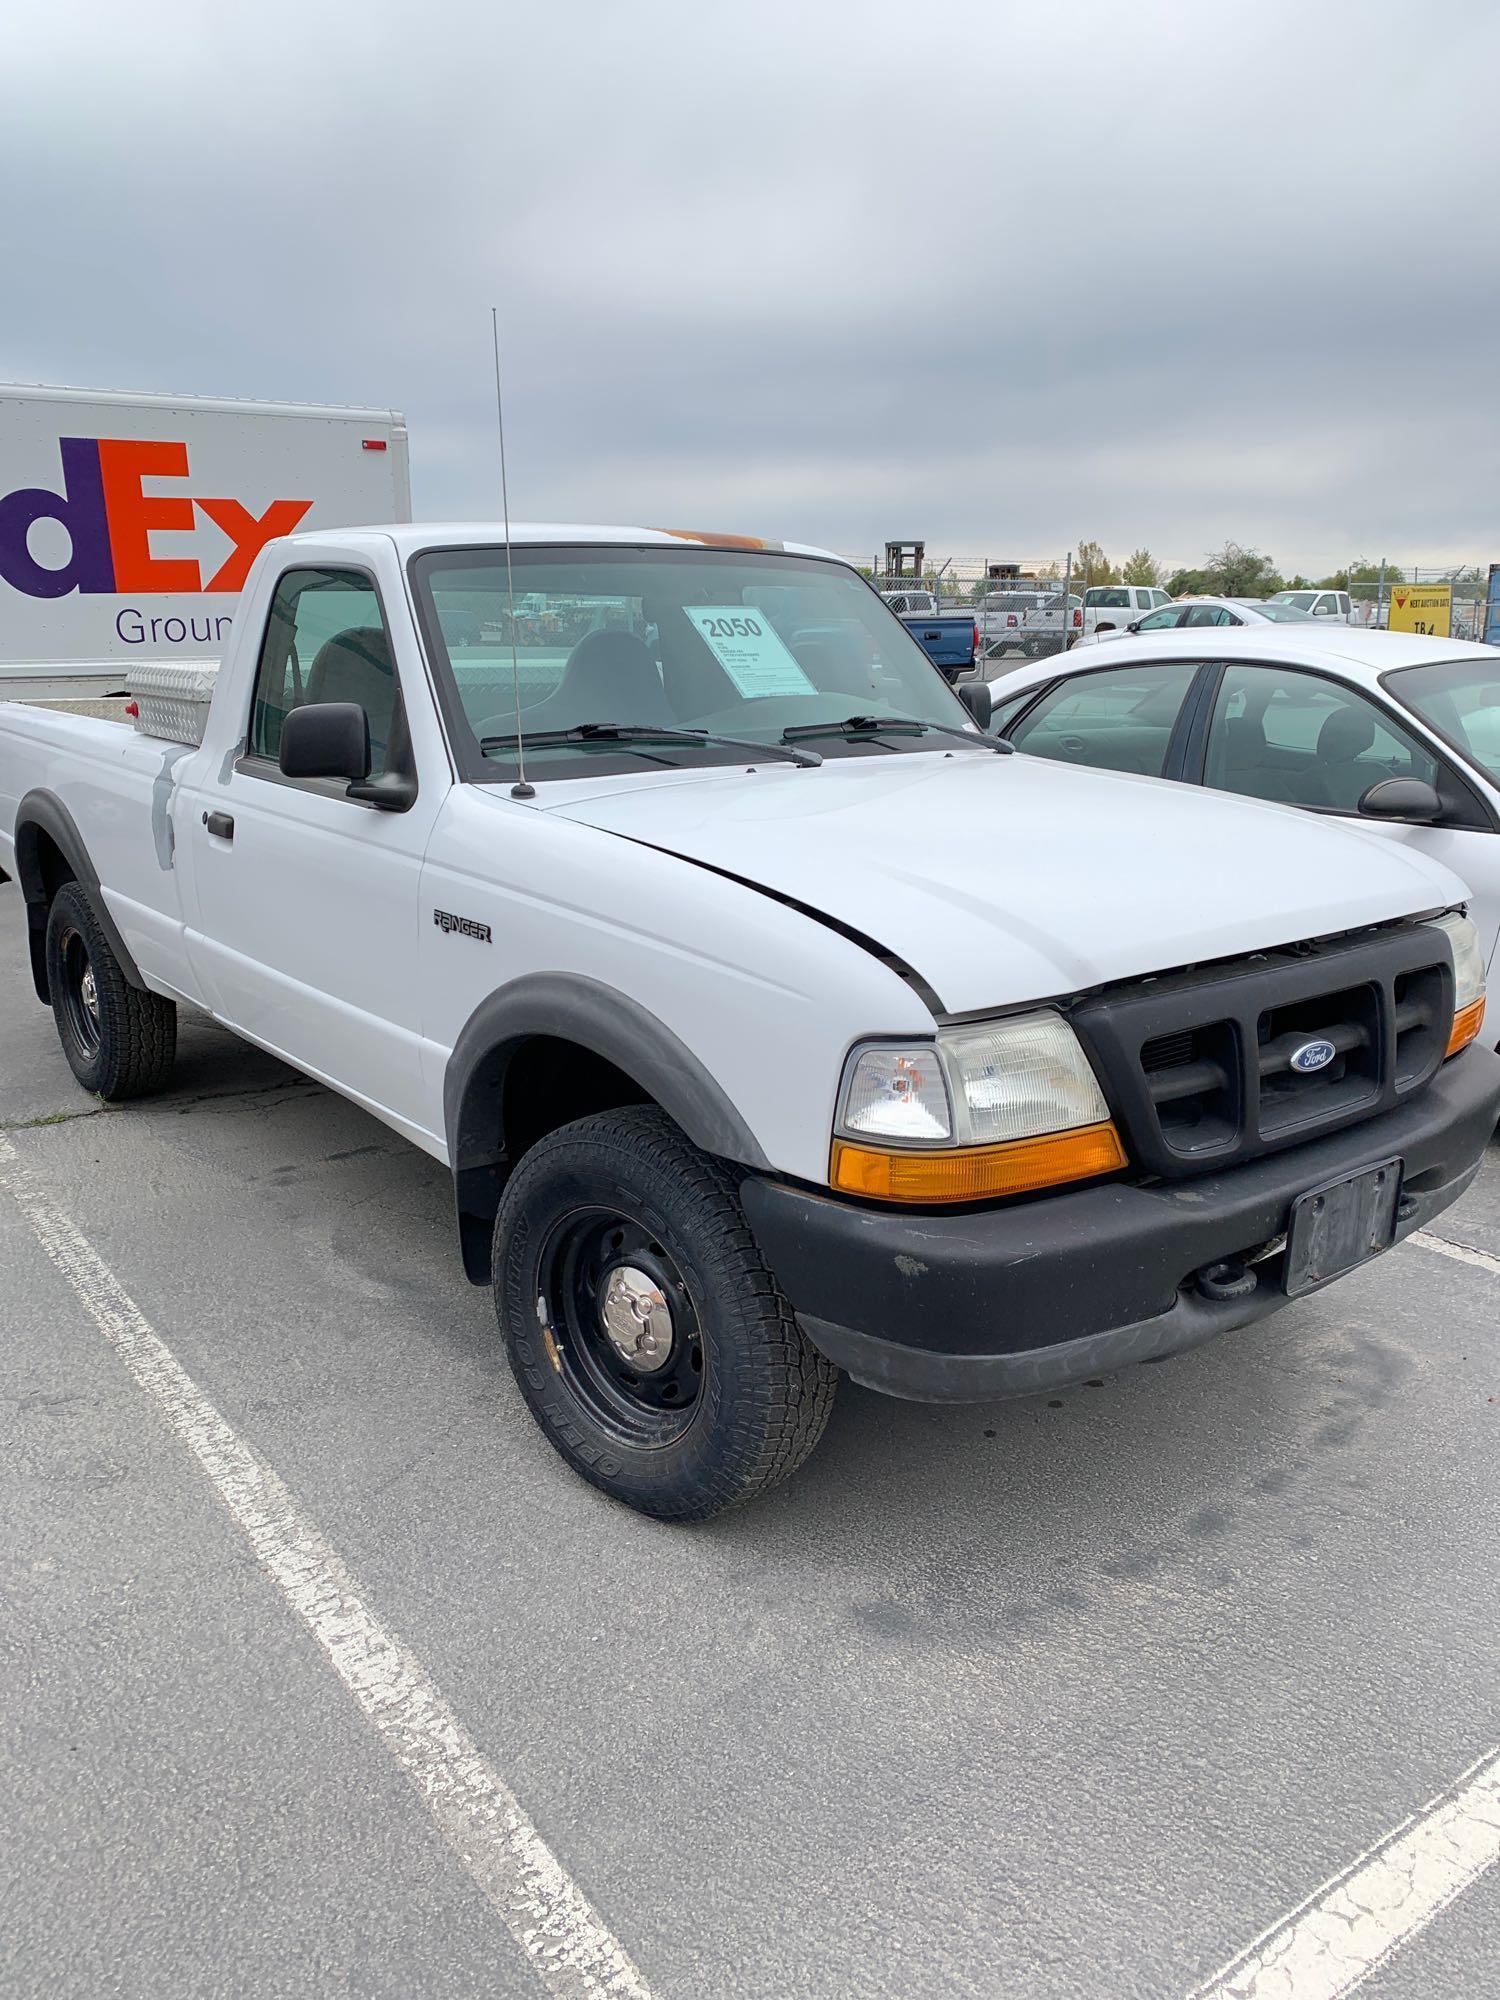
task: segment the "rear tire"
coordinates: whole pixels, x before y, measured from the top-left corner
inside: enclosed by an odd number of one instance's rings
[[[80,884],[73,880],[60,887],[50,907],[46,937],[46,967],[49,993],[62,1049],[79,1084],[108,1102],[120,1102],[159,1090],[169,1082],[175,1059],[176,1005],[156,994],[129,984],[100,924],[90,897]]]
[[[838,1371],[807,1342],[749,1232],[731,1173],[697,1147],[656,1107],[631,1107],[584,1118],[545,1137],[526,1153],[505,1187],[496,1221],[493,1263],[497,1317],[518,1386],[554,1448],[584,1479],[642,1513],[673,1521],[699,1521],[763,1492],[798,1468],[822,1435],[832,1407]]]

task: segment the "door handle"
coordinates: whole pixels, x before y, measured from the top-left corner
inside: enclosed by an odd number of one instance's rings
[[[220,811],[203,813],[203,824],[211,835],[232,842],[234,835],[234,820],[230,814]]]

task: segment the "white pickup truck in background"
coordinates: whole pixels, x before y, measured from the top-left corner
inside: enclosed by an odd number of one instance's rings
[[[1086,636],[1102,631],[1123,631],[1137,619],[1174,601],[1170,593],[1160,587],[1120,584],[1085,588],[1083,599],[1083,625]]]
[[[142,658],[214,661],[226,644],[239,594],[256,555],[267,541],[299,529],[411,518],[406,422],[393,411],[0,384],[0,695],[86,698],[111,692]]]
[[[464,1268],[489,1286],[517,1384],[555,1448],[586,1479],[648,1514],[700,1519],[792,1472],[823,1431],[840,1369],[891,1394],[950,1401],[1032,1392],[1182,1349],[1314,1291],[1431,1220],[1470,1184],[1500,1109],[1500,1057],[1476,1045],[1485,982],[1459,879],[1435,861],[1275,806],[1016,755],[987,734],[988,688],[951,689],[854,570],[819,551],[624,528],[497,530],[476,524],[314,532],[270,542],[255,560],[205,714],[198,681],[160,676],[136,723],[11,702],[0,707],[0,876],[17,877],[28,915],[31,978],[82,1086],[116,1102],[170,1078],[179,1006],[196,1008],[356,1101],[451,1169]]]
[[[1065,650],[1083,637],[1083,609],[1080,597],[1046,585],[1029,587],[1017,586],[985,594],[976,616],[982,658],[997,660],[1014,653],[1029,660]]]

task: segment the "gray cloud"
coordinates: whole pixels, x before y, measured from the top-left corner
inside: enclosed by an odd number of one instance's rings
[[[1366,553],[1429,561],[1497,556],[1495,354],[1500,258],[1493,208],[1500,144],[1484,93],[1500,57],[1500,22],[1488,0],[1434,0],[1415,33],[1405,6],[1077,2],[1064,13],[987,4],[932,6],[605,4],[232,6],[63,2],[9,32],[0,106],[2,374],[37,379],[398,405],[410,416],[418,511],[491,514],[496,501],[488,306],[503,313],[514,502],[532,518],[661,520],[787,534],[862,555],[896,532],[966,555],[1050,555],[1084,535],[1189,560],[1230,534],[1307,568]]]

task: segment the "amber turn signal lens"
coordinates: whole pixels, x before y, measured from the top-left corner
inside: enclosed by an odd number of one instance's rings
[[[988,1146],[919,1152],[877,1151],[836,1138],[833,1145],[830,1179],[833,1188],[869,1199],[905,1204],[957,1203],[1008,1195],[1112,1172],[1127,1164],[1125,1150],[1111,1121],[1058,1134]]]
[[[1485,997],[1480,998],[1455,1014],[1445,1059],[1450,1058],[1465,1049],[1477,1038],[1483,1022],[1486,1006]]]

